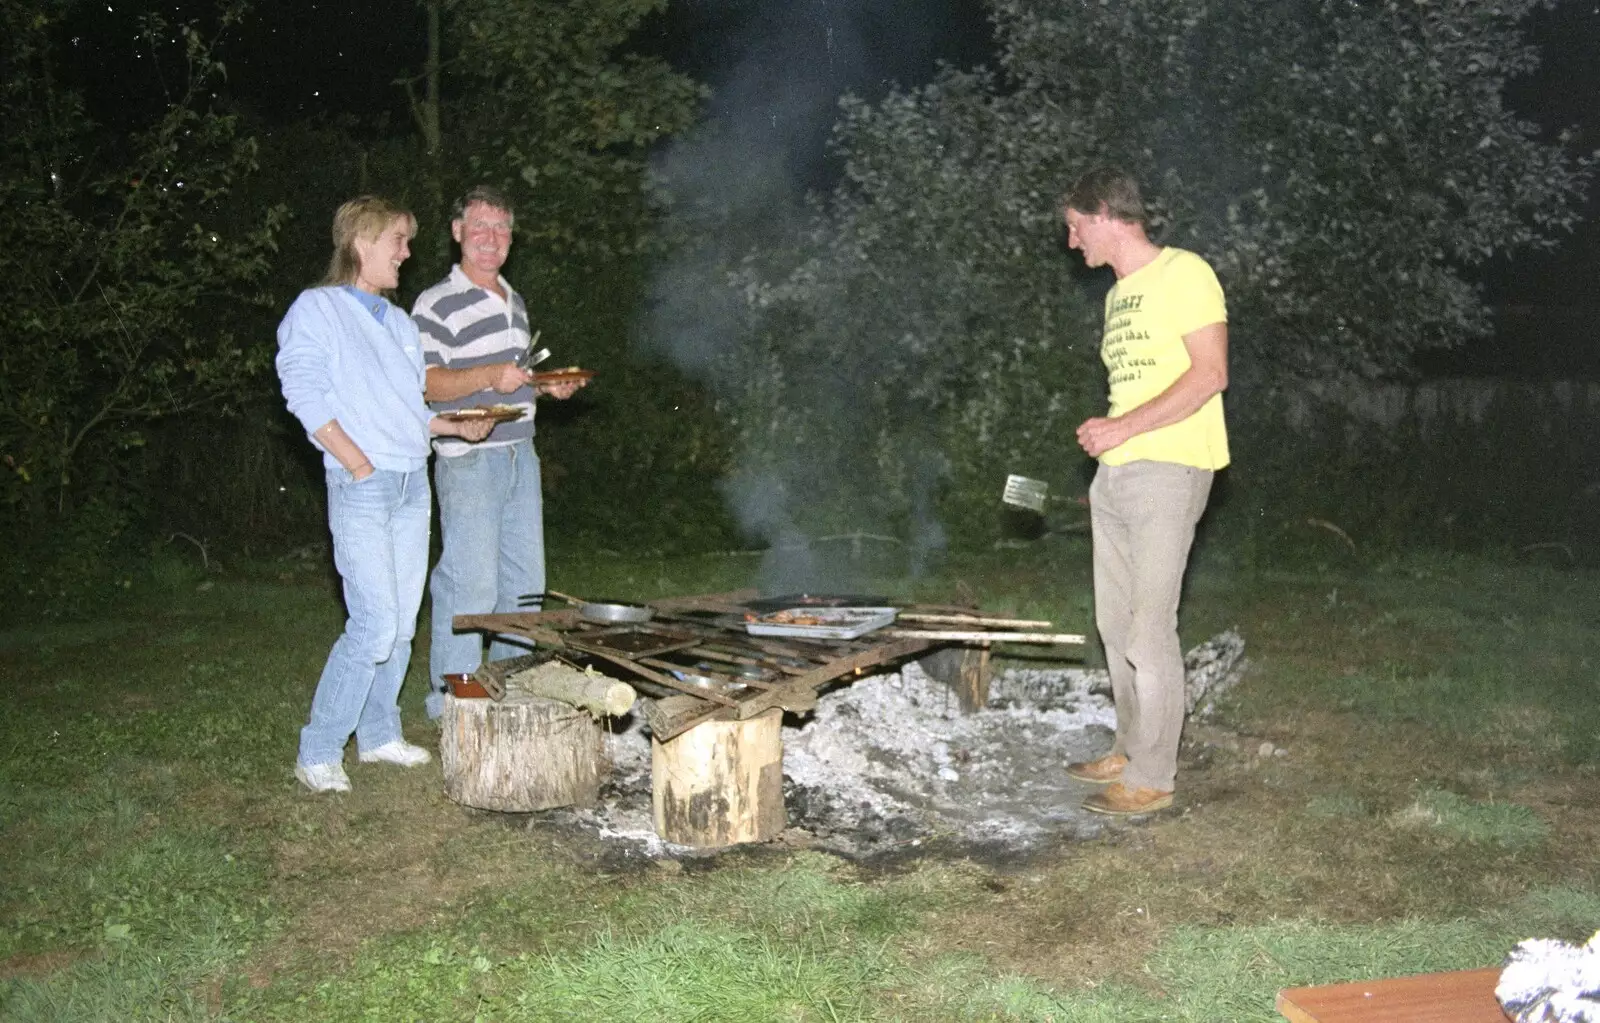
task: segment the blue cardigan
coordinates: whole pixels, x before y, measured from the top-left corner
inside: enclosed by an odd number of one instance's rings
[[[385,308],[382,324],[355,296],[338,287],[321,287],[301,292],[279,326],[276,365],[288,408],[303,425],[313,444],[324,451],[324,464],[331,469],[340,465],[316,439],[314,432],[335,418],[376,468],[408,473],[425,467],[429,452],[429,422],[433,414],[423,401],[424,366],[416,324],[398,307]]]

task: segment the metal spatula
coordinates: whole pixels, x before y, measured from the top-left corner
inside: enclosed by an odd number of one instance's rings
[[[1043,514],[1048,496],[1048,482],[1013,474],[1007,477],[1002,496],[1003,504]]]

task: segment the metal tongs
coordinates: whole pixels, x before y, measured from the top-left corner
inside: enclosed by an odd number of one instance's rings
[[[551,352],[547,347],[535,350],[534,345],[538,343],[542,330],[535,332],[531,339],[528,347],[513,360],[514,364],[520,369],[529,370],[551,356]]]

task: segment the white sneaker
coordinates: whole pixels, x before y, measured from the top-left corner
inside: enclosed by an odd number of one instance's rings
[[[349,792],[351,787],[348,777],[342,765],[337,762],[313,765],[305,765],[297,764],[294,770],[295,777],[304,785],[314,793],[336,792]]]
[[[384,762],[407,767],[423,765],[431,761],[431,754],[422,747],[410,744],[398,738],[371,750],[360,751],[359,760],[364,763]]]

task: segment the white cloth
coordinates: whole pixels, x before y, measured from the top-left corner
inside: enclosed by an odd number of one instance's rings
[[[1501,974],[1495,994],[1502,1007],[1518,1023],[1600,1023],[1600,932],[1596,932],[1586,945],[1576,947],[1557,940],[1535,939],[1521,942],[1513,949]]]

